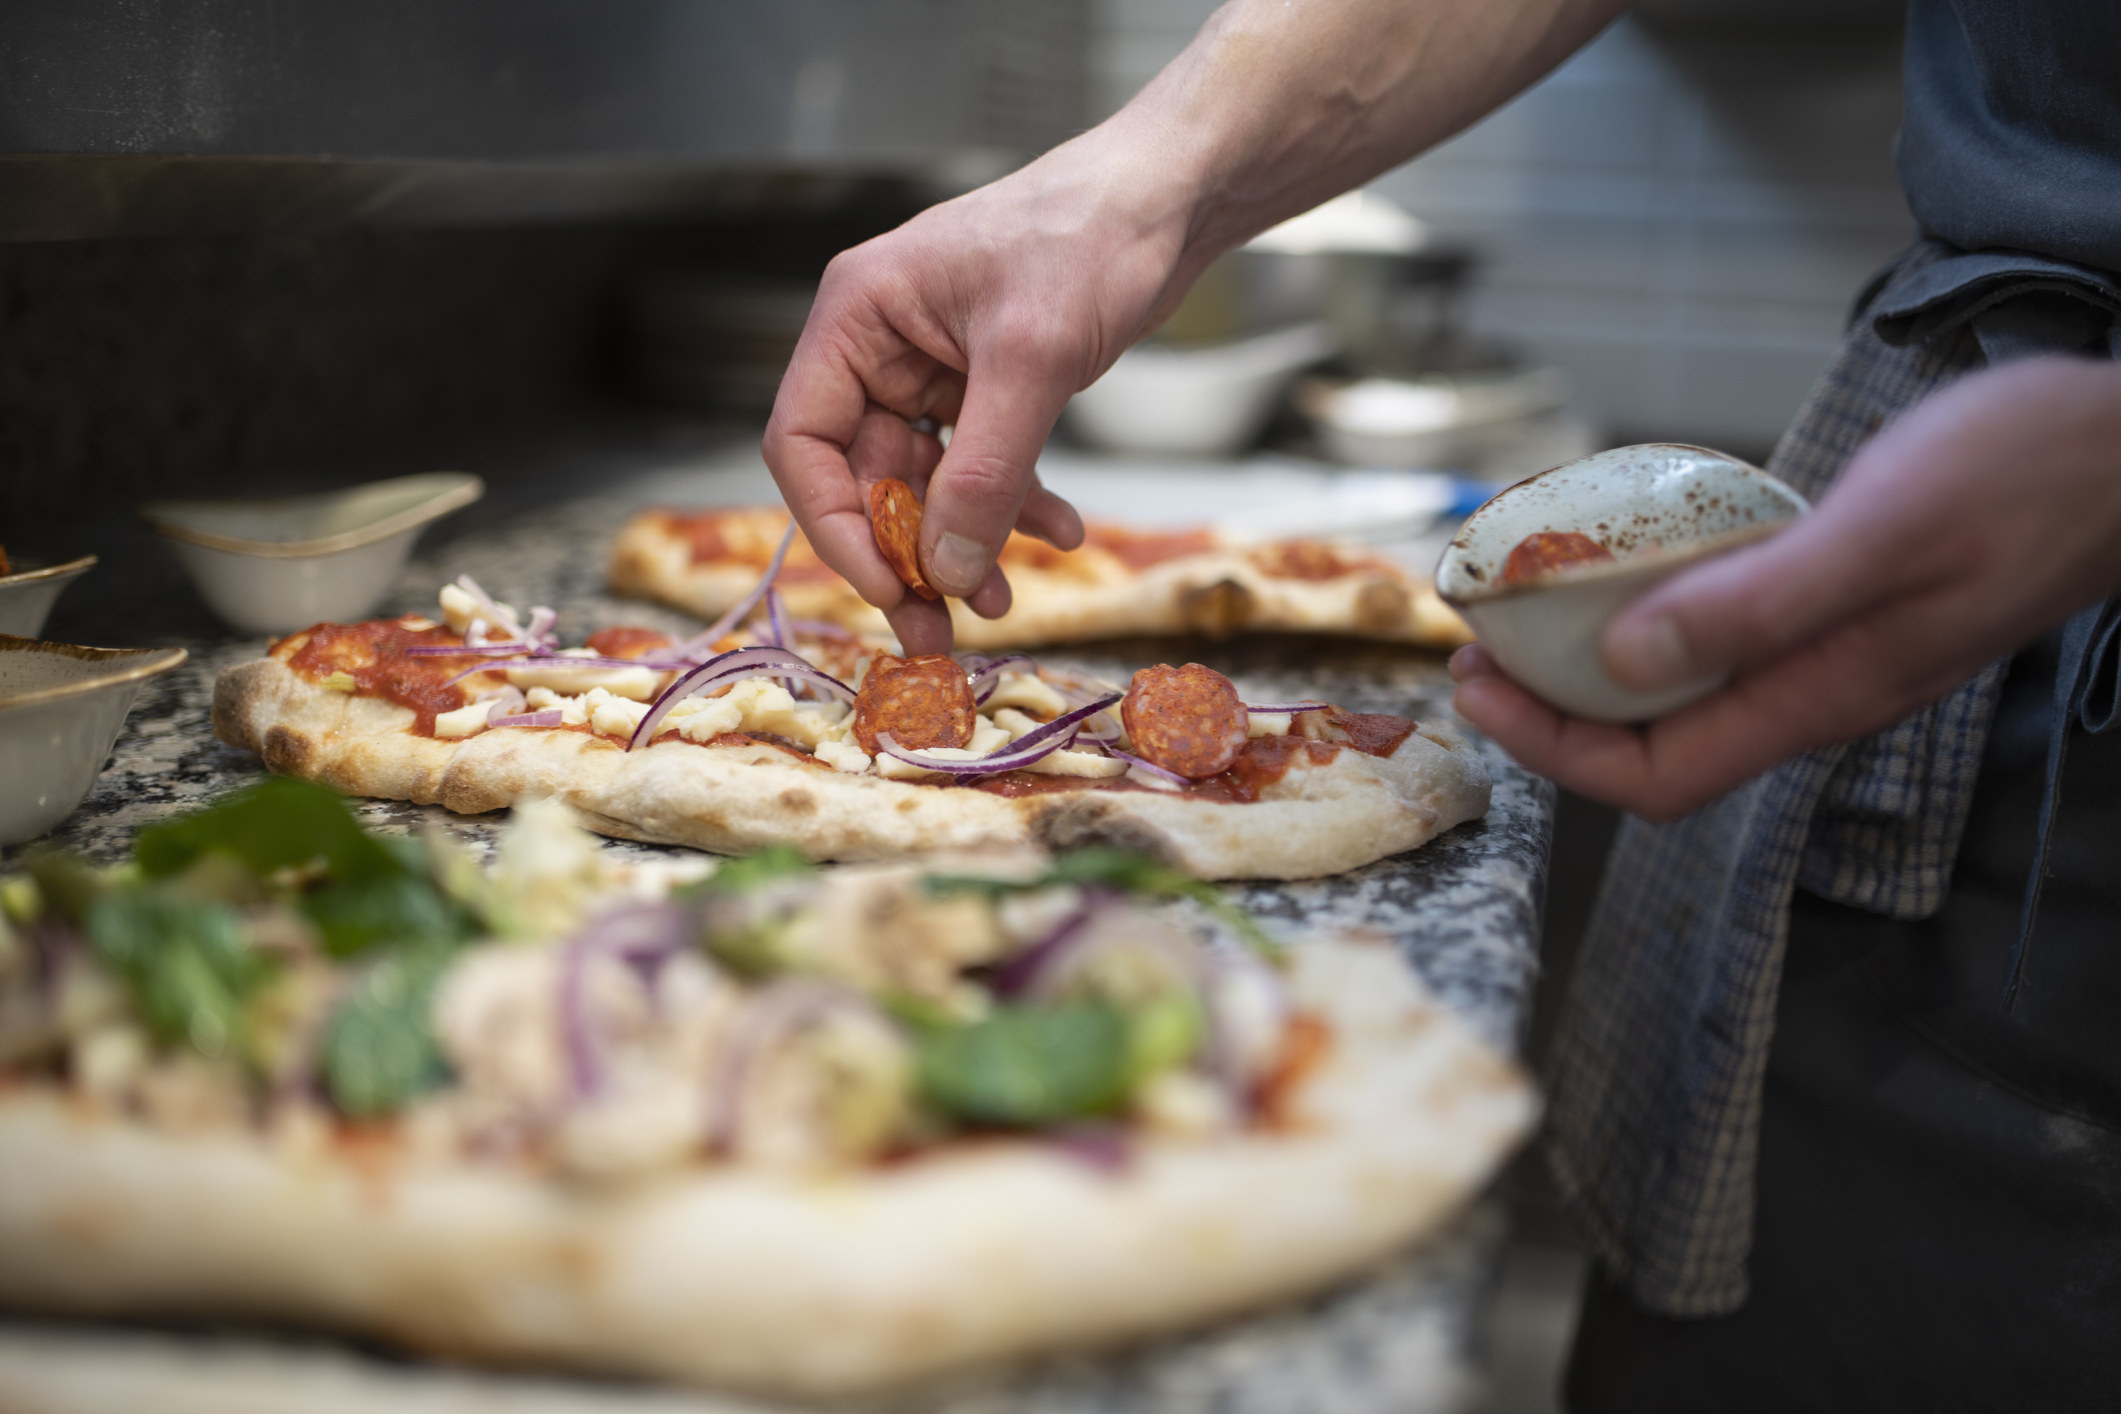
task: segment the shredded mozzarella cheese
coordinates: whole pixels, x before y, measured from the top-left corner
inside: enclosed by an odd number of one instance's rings
[[[458,739],[471,736],[485,729],[492,710],[497,704],[493,699],[468,704],[461,708],[437,715],[435,723],[435,736],[444,739]]]

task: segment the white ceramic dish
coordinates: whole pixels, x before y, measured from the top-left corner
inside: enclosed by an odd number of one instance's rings
[[[186,661],[186,649],[111,649],[68,645],[0,634],[0,846],[40,837],[72,813],[101,772],[143,682]]]
[[[481,498],[485,486],[479,477],[465,473],[432,473],[388,479],[326,493],[288,497],[158,502],[140,507],[148,526],[167,538],[207,603],[231,626],[254,633],[286,633],[318,622],[358,620],[375,606],[407,559],[418,533],[431,521]]]
[[[1369,378],[1357,380],[1305,379],[1297,385],[1294,400],[1298,409],[1312,423],[1328,455],[1349,465],[1378,467],[1464,469],[1481,462],[1503,440],[1519,432],[1529,420],[1556,414],[1567,404],[1571,389],[1566,375],[1552,368],[1530,368],[1502,374],[1416,380]]]
[[[1450,543],[1435,573],[1439,594],[1463,614],[1489,652],[1512,678],[1554,706],[1590,720],[1633,723],[1665,714],[1721,685],[1719,674],[1648,694],[1623,687],[1606,674],[1598,644],[1607,622],[1629,601],[1685,566],[1768,536],[1809,508],[1802,496],[1764,471],[1723,453],[1678,444],[1650,444],[1609,450],[1551,469],[1498,493],[1468,519]],[[1498,583],[1508,555],[1525,537],[1542,531],[1575,531],[1596,540],[1618,557],[1614,562],[1564,568],[1509,587]]]
[[[0,577],[0,634],[33,638],[37,636],[56,601],[65,588],[97,563],[96,555],[86,555],[64,563],[45,566],[32,561],[17,560],[15,572]]]
[[[1066,413],[1073,430],[1091,444],[1113,451],[1194,457],[1223,456],[1240,450],[1258,436],[1287,385],[1299,370],[1333,353],[1335,343],[1324,324],[1309,324],[1272,332],[1229,344],[1203,348],[1181,348],[1150,345],[1130,349],[1096,382],[1075,395]]]

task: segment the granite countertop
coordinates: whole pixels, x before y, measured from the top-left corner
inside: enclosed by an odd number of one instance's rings
[[[1310,1301],[1110,1356],[1064,1360],[888,1406],[896,1414],[1109,1411],[1455,1410],[1468,1407],[1480,1385],[1474,1324],[1501,1226],[1493,1210],[1476,1207],[1451,1227],[1377,1273]],[[1394,936],[1424,981],[1496,1046],[1514,1050],[1528,1012],[1553,806],[1552,788],[1478,740],[1495,787],[1490,814],[1410,853],[1329,880],[1234,885],[1246,905],[1292,936],[1313,925],[1364,924]],[[0,1362],[35,1363],[64,1389],[129,1369],[150,1387],[173,1391],[206,1376],[317,1392],[302,1408],[400,1407],[408,1414],[501,1404],[560,1414],[751,1414],[764,1406],[635,1386],[438,1371],[332,1345],[283,1338],[0,1324]],[[603,587],[603,546],[632,508],[646,502],[706,502],[771,496],[754,451],[599,469],[593,491],[522,507],[499,497],[431,532],[381,611],[430,610],[439,584],[468,572],[501,599],[556,607],[567,640],[619,621],[682,629],[691,621],[666,609],[611,597]],[[193,649],[190,663],[147,684],[108,767],[81,808],[50,839],[104,860],[122,856],[137,828],[212,799],[261,775],[258,758],[215,742],[207,726],[214,677],[223,668],[261,654],[264,640],[164,635]],[[1322,696],[1354,709],[1447,717],[1449,682],[1437,655],[1369,645],[1275,637],[1220,644],[1126,641],[1040,655],[1122,681],[1134,667],[1182,654],[1228,673],[1251,700]],[[364,802],[364,817],[389,829],[439,822],[479,847],[489,843],[505,814],[469,818],[398,802]],[[115,621],[85,641],[125,642]],[[658,847],[612,841],[613,850],[652,854]]]

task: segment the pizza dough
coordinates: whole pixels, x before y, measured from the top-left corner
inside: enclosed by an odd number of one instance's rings
[[[379,698],[329,690],[272,656],[225,670],[216,685],[212,722],[220,740],[261,754],[269,768],[356,794],[432,803],[469,815],[548,795],[564,801],[593,829],[616,837],[734,852],[782,841],[817,859],[873,859],[942,850],[1032,844],[1061,847],[1102,841],[1134,847],[1204,878],[1304,878],[1339,873],[1408,849],[1487,811],[1489,779],[1470,745],[1445,730],[1423,725],[1384,757],[1342,748],[1322,762],[1303,755],[1249,804],[1149,789],[1063,788],[1016,796],[838,771],[775,745],[732,737],[707,746],[669,738],[628,753],[617,740],[583,729],[498,728],[455,739],[414,734],[414,710]]]
[[[949,600],[957,646],[980,651],[1138,635],[1255,632],[1329,633],[1448,649],[1472,640],[1461,619],[1437,597],[1432,584],[1373,554],[1319,542],[1295,541],[1242,545],[1207,531],[1152,533],[1093,523],[1085,548],[1066,553],[1021,535],[1012,535],[1000,559],[1014,591],[1013,607],[1000,619],[985,620]],[[715,619],[755,587],[789,521],[780,508],[742,508],[688,513],[655,508],[636,514],[614,541],[608,570],[613,589]],[[797,617],[830,621],[861,632],[888,632],[884,618],[820,561],[799,534],[776,584]]]
[[[1293,1098],[1283,1128],[1194,1143],[1146,1139],[1117,1171],[1082,1163],[1048,1143],[1013,1141],[949,1148],[901,1165],[804,1180],[740,1169],[695,1170],[634,1187],[567,1186],[518,1168],[476,1166],[312,1132],[163,1132],[24,1083],[0,1091],[0,1302],[57,1314],[189,1313],[258,1317],[367,1332],[434,1355],[637,1373],[790,1395],[851,1395],[1033,1353],[1127,1341],[1319,1288],[1394,1253],[1478,1189],[1535,1118],[1524,1078],[1425,994],[1389,944],[1349,939],[1300,945],[1290,983],[1298,1003],[1331,1019],[1335,1044]]]

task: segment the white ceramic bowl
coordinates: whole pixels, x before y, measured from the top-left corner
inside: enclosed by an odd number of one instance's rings
[[[1498,493],[1471,516],[1452,540],[1436,570],[1437,591],[1464,616],[1503,670],[1537,696],[1573,715],[1606,722],[1636,722],[1662,715],[1720,686],[1725,675],[1710,676],[1656,692],[1638,692],[1616,683],[1603,668],[1598,639],[1619,609],[1684,566],[1763,538],[1809,509],[1801,495],[1756,467],[1717,451],[1675,444],[1650,444],[1609,450],[1551,469]],[[1579,532],[1597,541],[1619,558],[1611,562],[1563,568],[1508,587],[1498,584],[1509,552],[1525,538],[1540,531]]]
[[[286,633],[323,621],[342,622],[362,618],[375,606],[404,565],[419,531],[438,517],[476,501],[485,491],[481,478],[465,473],[433,473],[388,479],[331,492],[290,497],[158,502],[140,508],[149,527],[167,538],[207,603],[230,625],[253,633]]]
[[[96,555],[86,555],[65,563],[46,566],[24,560],[14,560],[15,572],[0,577],[0,634],[34,638],[39,634],[52,607],[65,588],[97,563]]]
[[[0,845],[16,844],[43,835],[73,812],[100,774],[144,680],[181,665],[188,657],[185,648],[117,649],[83,647],[0,634]]]
[[[1289,328],[1224,345],[1198,349],[1149,345],[1128,349],[1099,380],[1075,395],[1066,412],[1072,429],[1091,444],[1113,451],[1182,456],[1224,456],[1239,450],[1257,437],[1294,374],[1334,352],[1334,341],[1323,323]]]
[[[1501,374],[1409,380],[1378,378],[1351,380],[1305,379],[1296,387],[1295,405],[1312,423],[1329,456],[1352,465],[1378,467],[1466,468],[1478,464],[1500,443],[1532,419],[1551,415],[1566,406],[1571,392],[1568,376],[1552,368],[1529,368]]]

